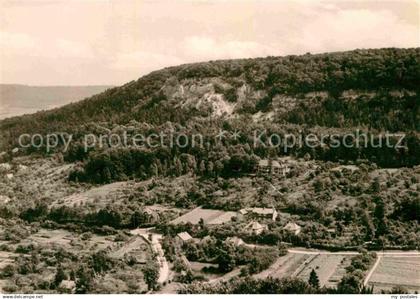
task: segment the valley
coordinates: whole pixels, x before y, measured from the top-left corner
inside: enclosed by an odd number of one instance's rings
[[[420,157],[419,152],[419,49],[398,49],[390,48],[307,55],[216,61],[170,67],[149,74],[119,87],[111,88],[78,102],[51,110],[0,121],[0,287],[6,293],[107,293],[256,294],[261,293],[336,294],[405,293],[420,291],[418,276],[419,250]],[[69,145],[59,142],[54,146],[21,146],[18,141],[21,134],[44,137],[63,132],[73,137]],[[132,142],[114,145],[112,141],[127,136],[154,136],[153,145],[137,146]],[[202,143],[159,144],[162,135],[181,137],[200,136]],[[88,146],[84,143],[88,135],[106,141]],[[404,137],[400,147],[394,146],[399,136]]]

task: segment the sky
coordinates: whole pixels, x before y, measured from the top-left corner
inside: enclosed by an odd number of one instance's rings
[[[0,83],[14,83],[34,85],[96,85],[100,84],[119,85],[136,79],[152,71],[165,67],[186,63],[221,59],[246,58],[350,50],[358,48],[403,47],[420,47],[420,0],[315,1],[303,0],[208,1],[204,0],[190,1],[82,0],[0,0]]]

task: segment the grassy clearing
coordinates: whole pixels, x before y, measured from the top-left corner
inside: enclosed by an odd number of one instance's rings
[[[370,286],[374,285],[374,291],[378,292],[381,290],[389,290],[395,286],[403,286],[412,292],[416,291],[420,291],[420,257],[383,257],[368,283]]]
[[[115,183],[109,184],[91,189],[87,191],[69,196],[63,199],[59,199],[55,201],[52,205],[53,207],[62,206],[70,206],[68,207],[87,205],[94,205],[98,209],[105,207],[112,199],[123,193],[124,188],[129,184],[126,182],[117,182]]]
[[[337,284],[345,273],[346,260],[350,261],[351,256],[331,255],[318,255],[312,260],[304,266],[302,270],[297,276],[304,281],[308,281],[311,270],[314,269],[319,277],[320,283],[320,287],[325,285],[329,286],[333,286]]]
[[[346,272],[345,267],[349,265],[351,256],[347,255],[311,255],[300,253],[289,253],[286,255],[281,257],[268,269],[254,276],[257,278],[261,278],[270,277],[277,278],[296,277],[305,281],[308,281],[311,270],[315,270],[319,278],[321,286],[326,286],[331,287],[336,286]]]
[[[290,253],[281,257],[273,264],[266,270],[260,273],[255,275],[255,277],[260,278],[270,277],[277,278],[283,278],[287,277],[292,276],[305,261],[309,258],[311,258],[311,255],[301,254]]]
[[[230,222],[233,217],[237,216],[237,212],[228,212],[220,210],[207,209],[203,209],[199,207],[177,218],[171,222],[172,224],[189,223],[194,224],[198,224],[201,218],[205,224],[221,224]]]

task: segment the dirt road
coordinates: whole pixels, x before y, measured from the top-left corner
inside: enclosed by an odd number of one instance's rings
[[[157,254],[157,260],[159,267],[159,274],[158,283],[162,284],[168,280],[169,276],[169,267],[160,242],[162,238],[162,235],[153,233],[146,229],[137,229],[131,231],[131,234],[136,235],[142,236],[151,246],[152,250]],[[151,236],[151,239],[148,237]]]

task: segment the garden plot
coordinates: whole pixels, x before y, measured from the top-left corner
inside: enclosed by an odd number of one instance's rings
[[[295,273],[297,277],[305,281],[308,281],[311,270],[315,270],[319,278],[320,284],[321,287],[325,285],[332,286],[337,283],[342,277],[345,273],[345,261],[349,261],[351,257],[340,255],[326,255],[322,254],[316,256],[306,264],[303,265],[299,273]]]
[[[116,198],[120,195],[122,195],[128,184],[127,182],[117,182],[115,183],[109,184],[95,188],[89,190],[81,193],[74,194],[63,199],[59,199],[52,204],[53,207],[64,206],[69,206],[69,207],[85,205],[92,205],[98,209],[103,208],[114,198]]]
[[[231,221],[232,217],[238,216],[239,213],[226,211],[209,209],[203,209],[199,207],[171,221],[172,224],[189,223],[194,224],[198,224],[201,218],[204,222],[204,223],[209,225],[216,224],[220,224],[227,223]]]
[[[342,278],[346,273],[346,267],[348,267],[351,263],[351,257],[347,256],[342,256],[342,259],[339,265],[336,267],[334,272],[329,278],[325,285],[325,286],[330,287],[336,287]]]
[[[300,268],[308,259],[312,259],[315,255],[299,254],[293,253],[289,253],[286,255],[281,257],[267,269],[253,276],[257,278],[264,278],[268,277],[279,278],[283,278],[287,277],[294,276]]]
[[[0,251],[0,269],[2,269],[6,266],[10,264],[13,264],[14,260],[14,257],[18,255],[17,254],[10,252]]]
[[[22,243],[32,242],[41,245],[50,245],[55,246],[70,247],[71,242],[75,237],[71,232],[64,230],[54,230],[40,229],[38,232],[30,236],[25,240],[24,239]]]
[[[135,236],[130,239],[130,240],[117,250],[111,253],[110,257],[118,259],[122,259],[123,258],[127,255],[129,254],[134,257],[138,263],[145,263],[150,252],[150,245],[143,239],[144,238],[139,236]]]
[[[374,286],[374,292],[379,292],[382,290],[389,290],[396,286],[402,286],[414,293],[414,291],[420,291],[420,257],[407,256],[391,257],[385,257],[387,256],[381,258],[379,264],[375,270],[368,283],[369,286]]]
[[[82,248],[85,247],[87,251],[94,251],[92,252],[104,250],[111,249],[117,246],[117,242],[113,241],[115,237],[114,235],[109,236],[105,236],[93,235],[93,236],[89,238],[89,240],[85,241],[81,241],[86,243],[79,244]],[[76,241],[71,243],[75,246],[76,245]]]

